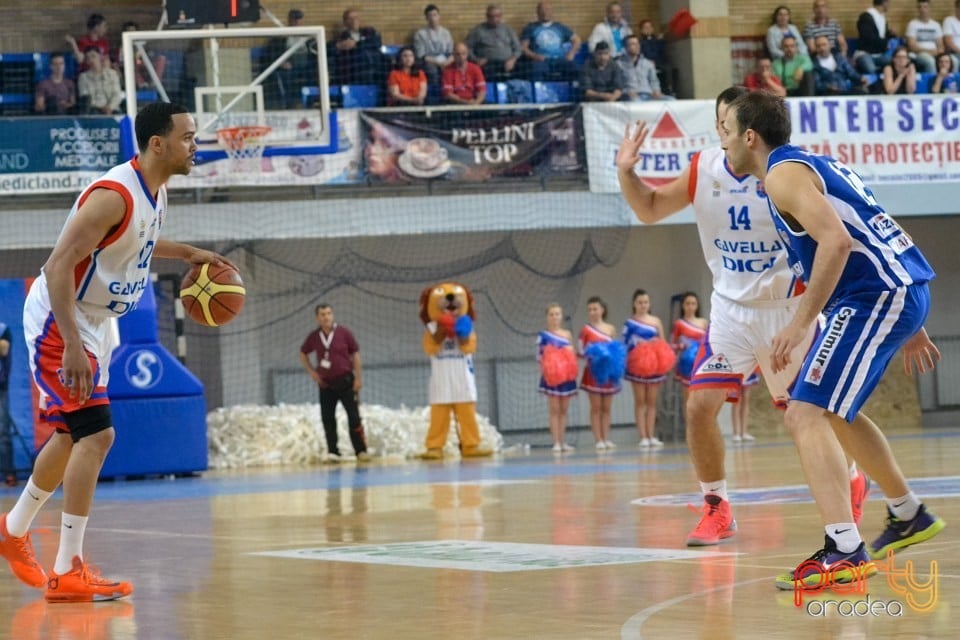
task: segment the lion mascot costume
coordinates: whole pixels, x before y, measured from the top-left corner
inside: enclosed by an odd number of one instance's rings
[[[429,384],[430,423],[426,441],[426,452],[420,457],[430,460],[441,459],[448,435],[451,412],[455,415],[460,431],[460,449],[463,457],[481,457],[491,455],[491,450],[480,448],[480,436],[475,410],[477,394],[474,373],[473,358],[477,341],[473,326],[475,315],[472,295],[466,287],[454,282],[446,282],[424,289],[419,300],[420,316],[424,324],[423,347],[431,362],[431,372]]]

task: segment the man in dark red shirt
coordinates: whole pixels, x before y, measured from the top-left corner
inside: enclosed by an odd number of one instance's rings
[[[444,68],[442,76],[442,94],[446,102],[457,104],[474,105],[484,103],[486,96],[486,85],[483,73],[479,66],[468,60],[469,50],[465,43],[457,43],[453,51],[453,63]]]
[[[319,329],[311,332],[302,344],[300,351],[300,361],[306,371],[318,385],[320,409],[327,444],[329,461],[336,462],[340,460],[335,412],[338,401],[342,404],[348,417],[348,430],[358,461],[367,461],[371,458],[366,446],[358,405],[359,401],[358,394],[362,386],[362,365],[357,341],[349,329],[335,323],[332,305],[321,303],[314,309]],[[316,365],[311,364],[309,356],[312,352]]]

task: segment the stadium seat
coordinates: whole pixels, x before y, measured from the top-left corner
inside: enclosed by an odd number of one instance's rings
[[[916,83],[916,94],[925,94],[930,93],[931,87],[936,76],[936,73],[918,73]]]
[[[315,86],[305,86],[301,88],[302,104],[304,108],[309,108],[312,103],[319,99],[319,87]]]
[[[136,93],[138,105],[141,105],[152,102],[157,102],[159,99],[159,95],[157,91],[152,89],[146,89],[144,90],[138,90]]]
[[[386,56],[393,60],[399,52],[403,45],[381,45],[381,53]]]
[[[366,108],[381,106],[381,91],[379,86],[375,85],[342,85],[341,92],[344,108]]]
[[[533,92],[534,102],[540,104],[549,103],[570,102],[574,93],[570,82],[542,82],[538,81],[533,83]]]
[[[573,61],[579,70],[583,65],[591,56],[588,42],[584,41],[581,44],[573,60]]]

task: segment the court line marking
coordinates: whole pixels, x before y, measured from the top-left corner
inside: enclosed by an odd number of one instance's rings
[[[770,575],[759,578],[731,583],[696,592],[684,594],[662,602],[642,610],[627,620],[621,628],[621,640],[642,640],[643,636],[641,630],[644,623],[654,615],[666,609],[690,599],[700,597],[717,591],[730,590],[758,582],[771,580]]]

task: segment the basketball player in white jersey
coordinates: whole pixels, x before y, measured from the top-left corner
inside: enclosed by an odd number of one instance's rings
[[[167,213],[166,181],[173,175],[189,174],[196,149],[194,120],[184,107],[166,102],[146,106],[136,117],[135,127],[139,156],[116,167],[85,189],[75,203],[49,257],[27,295],[24,311],[24,328],[32,374],[40,396],[41,414],[56,430],[39,453],[26,488],[11,511],[0,516],[0,553],[20,580],[33,587],[46,588],[45,597],[49,602],[81,602],[111,600],[131,594],[132,584],[103,578],[83,560],[84,534],[100,470],[115,437],[106,390],[109,364],[115,338],[110,321],[132,309],[149,283],[151,257],[180,259],[192,263],[231,263],[215,253],[158,237]],[[63,512],[58,553],[49,576],[36,560],[28,531],[39,510],[62,482],[63,486]]]
[[[632,132],[629,126],[617,154],[618,175],[623,194],[640,221],[651,225],[693,204],[704,255],[714,278],[708,333],[695,362],[686,409],[686,438],[704,497],[703,516],[685,542],[690,546],[712,545],[735,534],[736,526],[728,499],[724,462],[724,442],[716,419],[725,401],[738,399],[742,384],[759,365],[774,402],[784,407],[789,397],[788,388],[798,370],[794,367],[775,373],[770,367],[768,347],[773,337],[795,314],[802,285],[790,270],[784,248],[771,221],[760,182],[747,174],[737,175],[731,171],[719,146],[698,152],[677,179],[654,190],[647,186],[633,170],[649,130],[642,121]],[[849,460],[851,502],[859,506],[858,520],[869,487],[865,475]],[[734,86],[723,91],[716,100],[717,123],[722,119],[728,104],[748,90]],[[812,341],[816,327],[810,325],[802,343],[796,346],[798,360]]]
[[[786,245],[792,270],[807,283],[807,290],[795,316],[771,341],[769,364],[775,372],[796,366],[794,347],[805,339],[805,328],[822,312],[826,317],[825,328],[802,360],[784,417],[825,527],[825,545],[795,570],[776,579],[778,589],[822,588],[828,572],[834,582],[850,582],[877,572],[869,559],[930,539],[944,528],[944,521],[930,513],[906,484],[885,438],[874,423],[860,411],[896,353],[903,348],[907,373],[914,366],[921,372],[932,368],[940,355],[923,328],[931,304],[928,283],[936,274],[913,240],[881,206],[859,176],[839,161],[790,145],[791,122],[784,100],[760,92],[741,96],[730,105],[721,121],[721,141],[731,167],[766,181],[771,218]],[[840,491],[843,475],[843,449],[855,456],[883,489],[888,505],[887,529],[867,549],[851,516],[851,508],[845,491]]]

